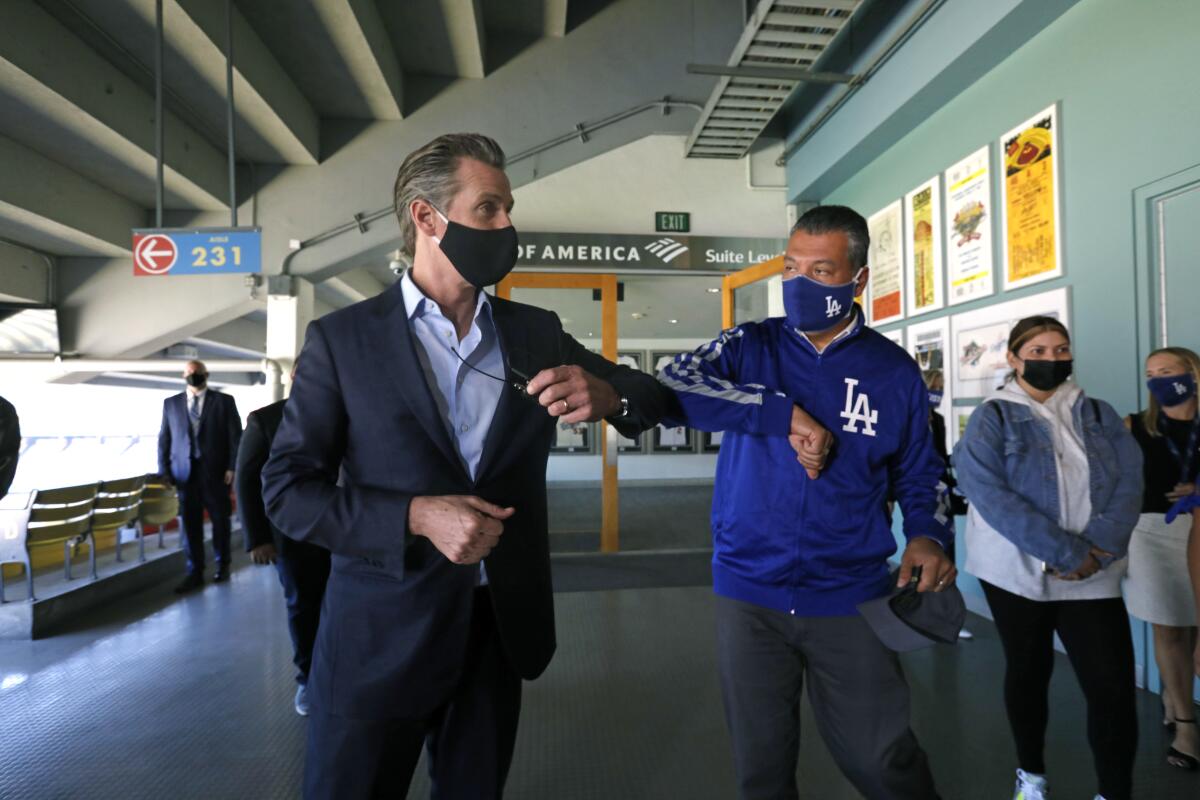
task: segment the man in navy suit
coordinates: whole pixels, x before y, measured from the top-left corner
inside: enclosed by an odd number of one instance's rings
[[[238,450],[235,486],[239,513],[247,548],[255,565],[274,563],[284,592],[289,632],[292,640],[297,687],[294,702],[297,714],[308,716],[307,686],[314,644],[320,620],[320,610],[330,569],[330,555],[328,551],[311,543],[295,541],[284,535],[268,519],[263,499],[261,472],[269,456],[271,445],[283,416],[286,400],[281,400],[250,413]],[[292,381],[296,377],[293,366]]]
[[[230,567],[231,511],[230,486],[233,480],[241,425],[234,398],[207,386],[208,372],[202,361],[188,361],[183,373],[187,386],[186,391],[167,398],[164,402],[158,445],[160,475],[176,486],[179,494],[186,543],[187,575],[174,591],[182,593],[202,587],[205,556],[203,514],[207,509],[212,526],[212,538],[217,570],[214,580],[220,582],[228,580]]]
[[[423,744],[427,748],[435,798],[500,798],[515,745],[522,682],[542,673],[555,650],[545,475],[555,424],[606,419],[630,437],[658,423],[669,395],[653,378],[590,353],[564,331],[555,313],[486,295],[482,288],[499,282],[515,263],[518,242],[509,215],[514,204],[501,150],[493,140],[475,133],[441,136],[404,159],[393,194],[406,250],[414,265],[395,286],[376,297],[310,323],[296,379],[262,479],[268,514],[285,535],[324,546],[333,553],[308,689],[310,704],[305,786],[306,798],[404,797]]]

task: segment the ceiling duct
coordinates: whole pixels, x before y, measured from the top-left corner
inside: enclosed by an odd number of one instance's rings
[[[802,82],[851,83],[856,76],[812,71],[813,67],[860,6],[864,0],[760,0],[733,52],[728,64],[720,66],[689,65],[688,71],[697,74],[720,74],[720,78],[687,142],[687,157],[736,159],[744,156],[797,85]]]

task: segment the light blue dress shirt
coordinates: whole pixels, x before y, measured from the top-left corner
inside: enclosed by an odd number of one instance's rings
[[[486,293],[479,291],[475,313],[470,330],[460,343],[453,321],[443,315],[437,303],[427,298],[412,279],[410,270],[400,280],[409,327],[416,336],[415,349],[437,407],[471,479],[476,479],[486,437],[491,425],[505,383],[482,374],[478,370],[501,379],[505,377],[506,369]],[[480,562],[481,584],[486,582],[486,572]]]

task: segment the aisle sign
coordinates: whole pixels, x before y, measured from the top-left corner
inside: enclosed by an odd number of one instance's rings
[[[133,261],[135,276],[187,275],[214,275],[261,272],[261,227],[240,227],[235,228],[167,229],[133,229]]]

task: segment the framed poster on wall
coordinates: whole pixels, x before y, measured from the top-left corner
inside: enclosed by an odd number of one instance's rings
[[[946,196],[945,206],[946,246],[946,268],[948,288],[948,304],[954,305],[989,296],[994,293],[993,246],[992,226],[993,208],[991,193],[989,147],[985,146],[945,170]]]
[[[1009,370],[1006,357],[1008,336],[1016,322],[1025,317],[1036,315],[1050,316],[1060,321],[1069,328],[1068,289],[1064,287],[1031,296],[996,304],[952,316],[953,396],[961,399],[986,397],[1002,384]]]
[[[702,432],[701,444],[703,452],[719,452],[723,436],[723,432]]]
[[[592,423],[582,422],[574,423],[556,422],[555,429],[555,439],[551,449],[552,452],[562,454],[592,454],[594,435],[593,437]]]
[[[940,309],[944,304],[941,227],[940,178],[936,176],[904,196],[905,225],[904,254],[907,296],[907,311],[909,317]]]
[[[644,371],[642,366],[646,363],[644,351],[619,351],[616,363],[640,371]],[[635,453],[644,451],[645,435],[641,434],[632,439],[626,437],[617,432],[618,452],[627,453],[625,452]]]
[[[652,431],[652,451],[657,452],[667,452],[678,453],[693,452],[695,448],[693,430],[683,426],[666,427],[659,423]],[[653,352],[650,357],[654,368],[652,373],[656,375],[679,354],[674,352]]]
[[[868,309],[868,318],[872,326],[879,326],[904,317],[904,287],[902,249],[902,202],[898,200],[868,218],[870,241],[868,260],[870,271]]]
[[[922,371],[937,370],[942,372],[944,390],[942,402],[934,410],[940,413],[947,422],[947,429],[950,425],[952,406],[951,377],[946,365],[950,341],[950,319],[944,316],[939,318],[919,323],[910,324],[907,329],[907,340],[908,350]],[[952,446],[951,441],[946,441],[946,447]]]
[[[1004,134],[1000,139],[1001,169],[1001,207],[1003,214],[1002,237],[1004,249],[1004,289],[1008,290],[1058,277],[1063,274],[1060,217],[1060,157],[1056,105],[1053,105]]]
[[[947,417],[947,435],[949,439],[948,448],[952,451],[955,446],[964,433],[971,415],[980,406],[976,405],[970,406],[957,406],[953,408],[953,417]]]

